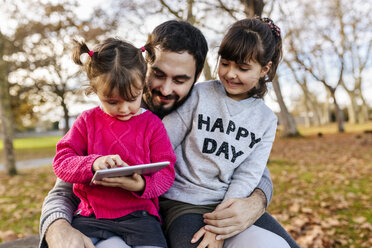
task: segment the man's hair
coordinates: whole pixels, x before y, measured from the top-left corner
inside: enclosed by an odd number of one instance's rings
[[[147,52],[146,58],[148,62],[153,63],[155,60],[155,47],[159,46],[162,50],[173,52],[187,52],[193,56],[195,60],[196,70],[194,81],[195,82],[200,72],[202,71],[208,50],[207,42],[204,36],[201,31],[189,23],[184,21],[172,20],[163,23],[156,27],[153,31],[148,37],[147,44],[146,42],[145,48]]]

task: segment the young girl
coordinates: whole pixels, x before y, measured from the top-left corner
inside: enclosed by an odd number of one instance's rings
[[[141,50],[126,42],[114,38],[110,38],[101,43],[91,52],[84,43],[77,43],[73,58],[74,62],[83,66],[79,56],[84,53],[90,54],[84,65],[85,70],[90,81],[90,92],[97,94],[102,106],[85,111],[81,115],[75,122],[71,129],[57,144],[57,151],[53,164],[54,171],[58,177],[67,182],[74,183],[74,193],[79,197],[81,201],[72,223],[73,226],[91,238],[96,247],[167,247],[166,242],[160,225],[158,212],[159,208],[158,197],[170,188],[174,180],[174,168],[175,156],[165,129],[160,119],[149,111],[140,108],[146,72],[146,64],[143,58]],[[170,161],[170,165],[156,173],[143,176],[136,174],[132,176],[117,178],[106,178],[101,182],[89,185],[95,171],[108,168],[156,162]],[[105,183],[118,183],[118,187],[104,187]]]
[[[219,80],[200,83],[195,86],[189,99],[175,111],[163,119],[166,128],[177,157],[175,168],[177,172],[173,186],[163,195],[166,199],[160,200],[162,214],[165,218],[167,234],[170,238],[170,247],[197,247],[194,243],[204,236],[198,247],[222,247],[223,241],[216,240],[216,235],[204,229],[203,214],[213,211],[220,203],[232,198],[244,198],[250,195],[257,185],[262,175],[270,153],[275,136],[277,123],[277,117],[264,103],[262,99],[267,90],[266,83],[273,80],[278,65],[282,55],[280,29],[269,19],[252,18],[238,21],[231,26],[221,43],[218,53],[220,59],[218,69]],[[182,232],[182,236],[176,234]]]

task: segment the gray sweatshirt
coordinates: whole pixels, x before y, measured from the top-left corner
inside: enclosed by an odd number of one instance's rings
[[[189,98],[183,105],[162,120],[166,128],[177,157],[175,166],[176,176],[174,184],[163,196],[170,199],[197,205],[217,204],[230,198],[241,198],[249,196],[259,183],[265,168],[275,136],[277,124],[277,117],[265,104],[262,99],[250,98],[239,101],[234,100],[226,95],[225,89],[219,80],[215,80],[196,84]]]

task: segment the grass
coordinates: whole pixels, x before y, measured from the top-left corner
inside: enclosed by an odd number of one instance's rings
[[[59,136],[48,136],[44,137],[39,137],[21,138],[17,138],[13,140],[13,144],[15,152],[16,161],[25,160],[38,158],[53,157],[55,154],[56,143],[62,138]],[[0,161],[3,161],[3,153],[4,152],[0,151]],[[3,143],[4,142],[0,141],[0,150],[4,149],[3,148]]]
[[[338,131],[337,123],[330,123],[325,125],[314,127],[307,127],[302,125],[298,125],[297,128],[301,135],[307,136],[311,135],[315,135],[319,133],[328,134],[336,134]],[[372,130],[372,121],[370,121],[363,124],[351,124],[346,122],[344,126],[345,130],[345,132],[349,133],[362,132],[366,130]]]
[[[298,138],[280,138],[275,141],[271,155],[269,167],[274,185],[274,197],[268,209],[285,227],[302,247],[372,247],[372,215],[371,208],[372,184],[370,178],[372,171],[372,135],[362,133],[368,126],[363,126],[341,134],[325,133],[321,138],[311,134]],[[311,131],[314,135],[320,129]]]

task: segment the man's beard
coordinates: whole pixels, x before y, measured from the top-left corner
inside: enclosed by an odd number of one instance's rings
[[[180,97],[177,95],[173,95],[163,96],[160,91],[153,89],[152,91],[148,89],[145,88],[145,93],[144,91],[145,98],[145,102],[147,105],[150,111],[151,111],[155,114],[161,119],[176,109],[184,103],[187,99],[190,94],[189,94],[185,97],[183,99],[179,100]],[[159,104],[161,105],[155,106],[155,105],[153,100],[155,96],[159,96],[167,98],[168,100],[173,99],[174,99],[174,101],[173,105],[169,107],[164,107],[166,106]]]

